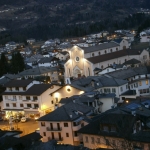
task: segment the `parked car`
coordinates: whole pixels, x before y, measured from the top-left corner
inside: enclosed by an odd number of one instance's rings
[[[26,117],[22,117],[21,120],[22,124],[23,123],[27,121],[27,118]]]

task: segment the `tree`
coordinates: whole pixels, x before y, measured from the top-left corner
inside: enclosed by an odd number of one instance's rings
[[[2,53],[0,61],[0,76],[2,76],[2,75],[7,73],[8,71],[8,65],[7,60],[4,53]]]
[[[11,68],[11,72],[13,73],[17,73],[23,71],[25,67],[24,60],[20,53],[18,51],[17,53],[13,53],[12,55]]]

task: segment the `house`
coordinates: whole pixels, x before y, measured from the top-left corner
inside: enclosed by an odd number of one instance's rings
[[[150,29],[149,29],[142,31],[140,34],[140,42],[142,43],[146,42],[150,42]]]
[[[32,56],[28,58],[27,57],[25,61],[27,65],[31,66],[32,67],[37,67],[37,64],[40,59],[44,57],[40,54],[36,54],[38,55],[32,55]]]
[[[36,40],[32,38],[28,39],[27,38],[27,43],[31,44],[35,42],[36,42]]]
[[[129,48],[129,43],[126,39],[118,38],[120,39],[115,39],[112,41],[120,45],[120,50],[127,49]]]
[[[121,69],[126,68],[126,66],[121,64],[115,64],[111,65],[103,69],[101,69],[94,74],[96,75],[100,75],[105,74],[109,72],[112,72],[118,70],[123,70]]]
[[[129,149],[129,144],[130,146],[131,147],[138,147],[141,149],[148,150],[150,145],[149,146],[150,138],[149,133],[150,133],[148,128],[149,128],[148,124],[145,124],[149,122],[148,118],[149,114],[149,109],[147,109],[138,104],[128,104],[124,106],[125,110],[130,110],[128,112],[118,108],[117,109],[113,109],[93,118],[93,121],[91,122],[87,125],[79,130],[78,133],[82,133],[84,146],[91,149],[101,148],[108,149]],[[143,115],[142,117],[141,114],[145,114],[141,111],[142,109],[145,113],[146,119]],[[136,111],[132,109],[133,105],[135,107],[137,111]]]
[[[25,78],[25,79],[38,77],[41,76],[49,76],[51,81],[57,81],[59,80],[58,77],[61,73],[62,75],[62,72],[59,68],[55,67],[46,67],[42,66],[40,67],[34,68],[26,70],[23,71],[18,74],[20,76]]]
[[[83,126],[87,124],[90,120],[89,118],[92,113],[93,108],[89,107],[86,105],[79,103],[75,102],[71,102],[59,107],[52,112],[38,119],[40,130],[40,134],[43,138],[42,141],[45,142],[54,139],[59,143],[74,145],[79,145],[82,138],[81,136],[77,134],[77,131]]]
[[[32,52],[29,47],[24,48],[22,51],[20,51],[21,54],[26,55],[28,56],[32,54]]]
[[[55,40],[50,39],[48,40],[47,40],[41,48],[43,48],[49,46],[56,46],[56,44]]]
[[[75,95],[71,97],[67,98],[62,98],[59,103],[59,106],[66,104],[72,101],[82,103],[86,105],[94,108],[94,113],[98,114],[104,112],[117,106],[117,98],[116,98],[114,93],[104,94],[106,93],[100,94],[98,93],[100,92],[95,91],[91,92],[85,93],[81,95]]]
[[[12,41],[10,42],[9,42],[6,44],[5,45],[7,49],[13,50],[18,47],[17,46],[18,44],[13,41]]]
[[[55,57],[43,57],[45,58],[41,58],[38,62],[38,66],[41,67],[41,66],[48,67],[53,67],[58,66],[58,63],[59,59]]]
[[[57,58],[61,60],[67,60],[68,56],[69,58],[69,53],[66,51],[61,51],[63,52],[59,52],[54,56]]]
[[[127,67],[139,67],[141,63],[142,62],[134,58],[132,59],[131,59],[123,63],[123,65],[125,65]]]
[[[134,40],[134,35],[130,33],[127,33],[123,35],[123,38],[130,41],[131,42],[135,41]]]
[[[12,115],[13,116],[20,114],[25,115],[29,117],[36,115],[43,115],[48,112],[52,111],[54,109],[54,105],[49,98],[49,93],[61,87],[59,85],[45,84],[40,84],[40,82],[31,80],[13,80],[5,84],[6,90],[2,93],[3,101],[3,107],[7,118]]]
[[[141,67],[130,68],[122,70],[120,70],[108,73],[108,75],[113,77],[116,78],[127,80],[128,80],[129,85],[129,89],[134,90],[138,89],[140,95],[144,96],[145,95],[149,95],[150,91],[149,90],[150,80],[149,82],[150,72],[150,68],[145,66],[141,66]]]
[[[91,76],[84,78],[86,77],[76,80],[72,81],[70,85],[69,83],[69,86],[74,87],[80,89],[85,92],[99,91],[101,93],[99,94],[106,93],[115,93],[117,98],[118,97],[120,97],[118,96],[127,91],[128,91],[128,81],[126,80],[121,79],[112,77],[108,75],[109,76],[105,75],[102,75],[104,76]]]

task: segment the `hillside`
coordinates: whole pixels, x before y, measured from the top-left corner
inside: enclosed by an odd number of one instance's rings
[[[93,0],[95,1],[87,0],[29,0],[0,0],[0,27],[6,27],[11,35],[17,35],[22,34],[26,37],[45,38],[53,37],[76,36],[83,35],[87,33],[100,31],[108,27],[108,31],[111,24],[118,27],[118,21],[121,22],[130,15],[135,13],[141,8],[150,8],[150,0]]]

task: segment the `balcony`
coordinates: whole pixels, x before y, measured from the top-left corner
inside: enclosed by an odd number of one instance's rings
[[[80,141],[80,137],[79,136],[75,136],[74,139],[74,141]]]
[[[62,131],[62,128],[55,128],[51,129],[50,127],[47,127],[47,131],[56,131],[56,132],[58,131]]]
[[[12,101],[17,101],[17,99],[6,99]]]
[[[73,131],[77,131],[81,128],[81,124],[77,125],[79,126],[73,126]]]
[[[24,111],[38,111],[38,108],[25,107],[24,106]]]

